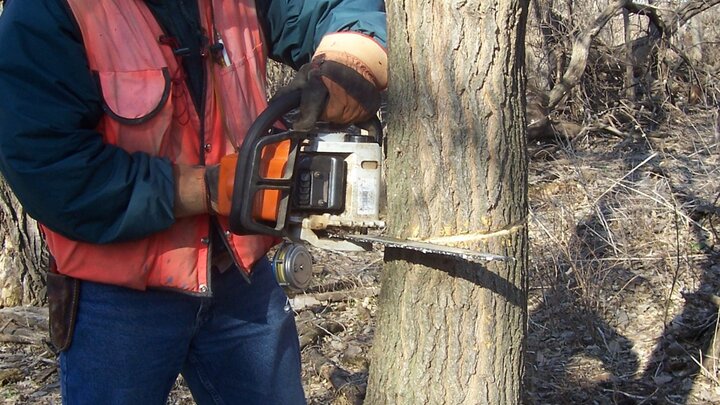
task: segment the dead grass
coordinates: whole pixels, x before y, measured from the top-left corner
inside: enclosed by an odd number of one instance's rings
[[[712,347],[717,321],[717,309],[710,302],[696,299],[696,294],[718,294],[718,241],[715,226],[720,185],[717,147],[711,127],[713,110],[698,110],[691,114],[674,114],[667,127],[655,133],[624,137],[588,133],[585,138],[541,154],[544,147],[535,144],[532,153],[545,158],[531,163],[530,193],[531,213],[531,263],[530,354],[536,356],[528,374],[531,388],[528,403],[718,403],[720,391],[715,372],[702,364],[702,354]],[[548,356],[548,348],[559,345],[553,356]],[[716,361],[704,362],[713,368]]]

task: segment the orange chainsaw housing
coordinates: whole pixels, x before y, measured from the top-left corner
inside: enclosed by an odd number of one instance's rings
[[[262,151],[261,160],[260,175],[265,179],[279,179],[283,178],[289,155],[290,139],[279,143],[266,146]],[[254,196],[253,213],[253,218],[257,220],[270,221],[277,221],[280,202],[282,196],[280,190],[268,189],[259,192]],[[218,205],[218,212],[230,212],[238,154],[231,154],[222,158],[220,166],[219,181],[220,187],[225,190],[225,198],[219,198]]]
[[[260,174],[264,179],[282,179],[286,168],[290,150],[291,140],[286,140],[279,143],[266,146],[262,152]],[[269,221],[277,221],[279,208],[281,199],[281,190],[266,189],[256,194],[254,202],[253,215],[254,219]]]

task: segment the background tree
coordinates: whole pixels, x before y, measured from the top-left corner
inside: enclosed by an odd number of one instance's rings
[[[38,305],[45,302],[45,289],[44,272],[47,261],[47,255],[44,242],[42,238],[37,223],[27,215],[3,178],[0,175],[0,307],[23,305]]]
[[[367,399],[368,404],[520,403],[526,326],[527,199],[527,168],[525,146],[525,101],[524,42],[527,2],[513,0],[426,2],[387,1],[390,57],[390,73],[387,168],[389,233],[400,238],[415,238],[509,256],[513,260],[481,264],[386,248],[377,332],[374,338]]]

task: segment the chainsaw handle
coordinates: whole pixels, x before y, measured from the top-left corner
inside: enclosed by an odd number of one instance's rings
[[[299,106],[301,97],[301,91],[294,91],[273,100],[268,106],[256,119],[250,127],[238,151],[238,156],[229,221],[230,229],[233,233],[244,235],[249,234],[267,234],[277,236],[282,236],[286,217],[278,218],[275,226],[270,226],[257,220],[253,216],[253,206],[256,191],[263,188],[280,190],[284,195],[282,199],[280,213],[286,213],[290,186],[292,179],[292,171],[299,141],[303,134],[289,131],[273,135],[269,135],[272,128],[286,114]],[[288,160],[289,169],[284,172],[291,174],[281,179],[264,179],[260,174],[260,162],[263,147],[269,144],[278,143],[291,138],[296,138],[290,150],[292,160]],[[258,181],[266,184],[257,186]]]

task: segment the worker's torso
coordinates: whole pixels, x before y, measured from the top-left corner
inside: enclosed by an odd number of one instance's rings
[[[168,2],[149,0],[150,7],[143,1],[118,2],[111,0],[68,0],[70,6],[81,30],[90,68],[96,76],[103,95],[106,113],[98,127],[106,142],[120,147],[131,153],[142,152],[184,164],[213,164],[239,144],[254,118],[267,105],[264,87],[265,59],[259,23],[256,16],[253,0],[199,0],[199,7],[166,9]],[[211,238],[211,217],[204,215],[179,220],[170,228],[141,240],[101,245],[75,242],[47,229],[47,241],[59,272],[82,279],[142,289],[149,287],[166,287],[192,292],[207,293],[210,241],[226,244],[242,268],[247,269],[267,251],[273,240],[266,237],[233,235],[227,232],[227,219],[218,218],[221,238]]]

